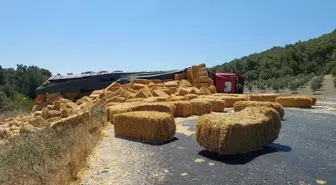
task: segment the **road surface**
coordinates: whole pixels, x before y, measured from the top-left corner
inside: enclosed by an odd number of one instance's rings
[[[291,109],[286,109],[285,119],[282,123],[281,133],[278,139],[271,145],[260,150],[237,156],[221,156],[208,152],[198,145],[194,138],[195,118],[184,119],[177,119],[177,127],[176,140],[162,145],[152,145],[116,138],[114,136],[112,127],[107,128],[104,139],[99,143],[89,160],[89,166],[80,173],[81,182],[79,184],[87,185],[100,184],[168,184],[211,184],[215,185],[222,184],[226,185],[239,184],[245,185],[264,184],[284,185],[289,184],[301,185],[316,184],[336,184],[336,115],[322,112],[326,109],[325,104],[320,104],[313,110]]]

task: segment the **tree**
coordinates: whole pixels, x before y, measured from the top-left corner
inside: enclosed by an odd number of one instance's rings
[[[320,89],[321,89],[323,81],[322,79],[321,81],[321,77],[317,77],[313,79],[311,83],[311,90],[313,91],[314,95],[316,91]]]
[[[289,81],[288,87],[292,92],[293,93],[297,90],[298,86],[298,83],[294,82],[296,81],[291,81],[290,83]]]
[[[249,91],[252,92],[253,91],[253,87],[251,83],[249,83],[248,86],[247,86]]]
[[[331,75],[334,77],[336,77],[336,67],[334,67],[331,71]]]
[[[256,53],[233,60],[220,65],[215,66],[216,69],[220,69],[224,71],[239,71],[240,74],[246,77],[249,82],[257,80],[265,81],[272,78],[281,79],[286,76],[294,77],[296,73],[301,75],[296,77],[300,79],[304,76],[309,76],[309,80],[315,76],[330,73],[331,70],[336,67],[336,29],[332,32],[310,40],[286,45],[282,47],[276,46],[260,53]]]
[[[258,89],[260,89],[262,91],[266,90],[265,82],[261,81],[258,83]]]
[[[279,92],[280,86],[279,88],[279,83],[275,81],[274,81],[272,85],[272,89],[276,92]]]
[[[5,81],[2,67],[0,64],[0,85],[3,85]]]

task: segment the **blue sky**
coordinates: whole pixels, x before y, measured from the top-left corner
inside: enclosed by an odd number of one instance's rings
[[[84,0],[53,1],[43,0],[21,0],[0,0],[0,64],[4,67],[14,67],[18,64],[35,65],[48,69],[55,73],[59,73],[107,70],[111,71],[116,70],[133,71],[142,70],[164,70],[184,68],[194,64],[205,63],[209,66],[220,64],[255,52],[259,52],[270,48],[275,45],[280,46],[300,40],[306,40],[334,30],[336,26],[336,1],[316,0],[253,0],[237,1],[214,0],[210,1],[192,0],[125,0],[121,1],[105,0],[88,1]]]

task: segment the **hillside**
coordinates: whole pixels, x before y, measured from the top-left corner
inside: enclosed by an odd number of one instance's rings
[[[283,47],[274,47],[268,50],[259,53],[255,53],[220,65],[215,66],[211,69],[219,72],[226,71],[235,72],[241,74],[246,77],[247,81],[254,85],[265,84],[265,85],[270,84],[276,80],[282,86],[287,87],[289,82],[299,79],[306,82],[312,77],[326,74],[330,74],[332,70],[336,68],[336,29],[334,31],[316,38],[301,42],[301,41],[294,44],[289,44]]]

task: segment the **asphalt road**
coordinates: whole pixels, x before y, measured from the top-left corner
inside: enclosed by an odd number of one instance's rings
[[[336,115],[320,113],[315,110],[286,109],[285,119],[282,123],[281,133],[279,137],[273,144],[262,149],[238,156],[221,156],[208,152],[198,145],[193,136],[178,132],[174,141],[161,145],[150,145],[113,137],[113,128],[106,132],[107,136],[99,145],[90,160],[90,166],[81,176],[82,180],[81,184],[205,184],[250,184],[277,184],[281,185],[290,184],[332,184],[336,184]],[[195,120],[188,120],[180,123],[193,132],[195,127]]]

